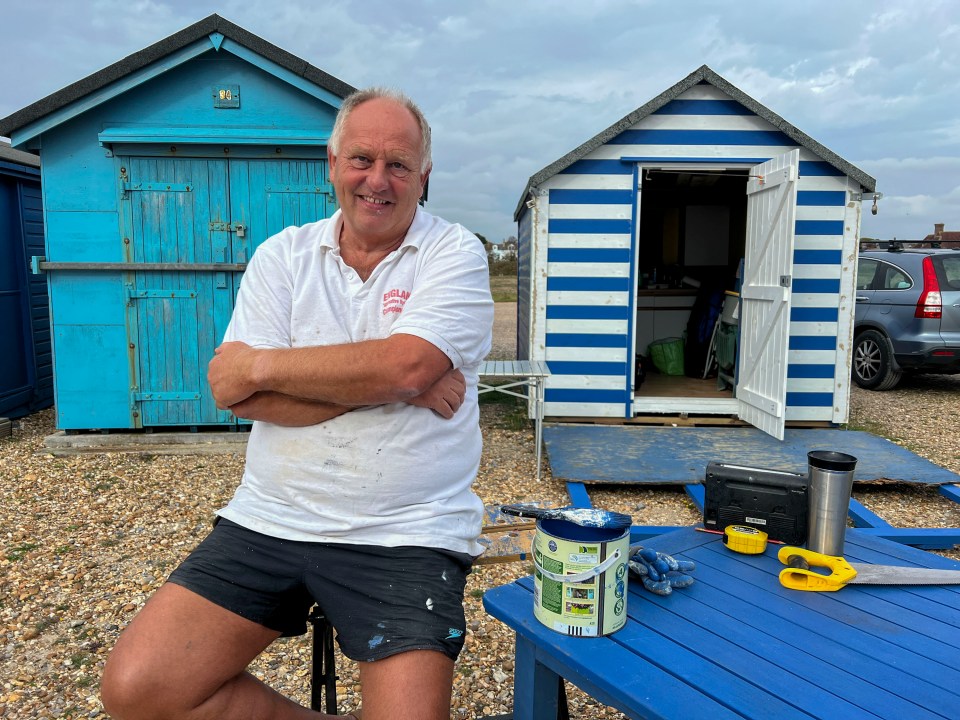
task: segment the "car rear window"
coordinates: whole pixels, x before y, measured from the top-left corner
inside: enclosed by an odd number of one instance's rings
[[[952,290],[960,290],[960,254],[954,255],[943,256],[935,258],[935,262],[939,267],[941,276],[940,281]]]

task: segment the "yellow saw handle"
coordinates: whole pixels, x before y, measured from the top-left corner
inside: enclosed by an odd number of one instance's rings
[[[808,591],[838,591],[857,576],[857,572],[843,557],[826,555],[797,547],[785,546],[778,551],[778,560],[788,567],[780,572],[779,577],[781,584],[788,589]],[[830,575],[812,571],[811,567],[822,567],[831,570]]]

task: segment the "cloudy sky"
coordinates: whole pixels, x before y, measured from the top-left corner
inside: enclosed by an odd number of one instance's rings
[[[864,215],[862,235],[883,238],[922,238],[940,221],[950,230],[960,230],[960,6],[955,0],[845,2],[841,0],[770,1],[642,0],[471,0],[275,0],[271,2],[184,0],[0,0],[0,118],[5,116],[214,12],[356,87],[379,84],[401,87],[421,104],[434,129],[434,171],[428,208],[497,242],[517,232],[511,215],[530,176],[705,64],[782,117],[873,177],[883,197],[878,216]]]

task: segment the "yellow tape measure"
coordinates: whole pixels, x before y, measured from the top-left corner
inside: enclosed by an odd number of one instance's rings
[[[730,550],[744,554],[762,554],[766,548],[768,537],[768,533],[749,526],[737,525],[730,525],[725,528],[723,542]]]

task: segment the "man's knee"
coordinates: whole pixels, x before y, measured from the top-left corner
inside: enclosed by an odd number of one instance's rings
[[[109,714],[117,720],[170,720],[200,716],[213,717],[209,703],[230,681],[242,675],[246,667],[279,633],[246,620],[177,585],[168,583],[160,588],[121,635],[107,660],[101,683],[101,699]]]
[[[185,694],[170,683],[164,683],[164,671],[151,662],[150,648],[124,642],[122,636],[120,641],[108,657],[101,680],[101,700],[108,715],[114,720],[172,720],[186,717],[185,708],[181,706]]]
[[[113,720],[148,720],[156,709],[155,698],[150,698],[150,688],[139,670],[111,654],[107,661],[101,680],[101,700],[106,711]]]

